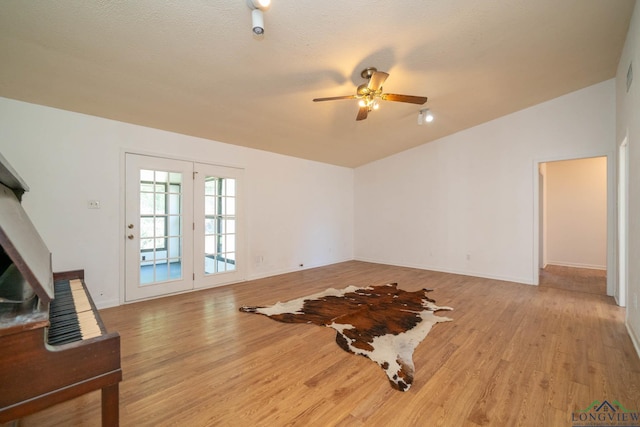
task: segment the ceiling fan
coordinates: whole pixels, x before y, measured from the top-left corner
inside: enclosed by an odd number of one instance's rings
[[[400,102],[417,104],[421,105],[427,101],[427,97],[383,93],[382,85],[390,75],[388,73],[379,71],[373,67],[365,68],[360,75],[369,82],[362,84],[357,87],[356,95],[351,95],[313,99],[314,102],[349,99],[359,99],[359,110],[356,119],[357,121],[367,119],[368,113],[379,108],[379,100]]]

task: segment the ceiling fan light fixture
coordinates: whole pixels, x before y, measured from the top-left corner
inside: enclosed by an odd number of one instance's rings
[[[390,93],[383,93],[383,85],[389,76],[389,73],[378,71],[373,67],[369,67],[361,72],[361,76],[369,81],[358,86],[354,95],[337,96],[320,98],[314,98],[313,102],[329,101],[354,99],[358,100],[359,110],[355,121],[363,120],[367,118],[369,112],[379,109],[380,101],[389,101],[407,103],[422,105],[427,102],[427,97],[421,96],[405,95]],[[425,120],[424,110],[421,110],[419,116],[419,124],[423,124]],[[433,120],[431,116],[427,121]]]

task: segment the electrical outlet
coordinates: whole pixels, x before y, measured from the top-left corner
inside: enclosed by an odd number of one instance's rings
[[[98,200],[89,200],[88,203],[88,208],[91,209],[100,209],[100,201]]]

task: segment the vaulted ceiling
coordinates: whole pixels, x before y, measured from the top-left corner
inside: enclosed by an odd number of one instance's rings
[[[342,166],[355,167],[614,77],[635,0],[321,0],[274,0],[264,15],[265,34],[257,37],[251,32],[251,12],[245,0],[147,0],[125,1],[99,0],[3,0],[0,4],[0,96]],[[424,106],[386,101],[364,121],[356,121],[357,100],[348,100],[314,103],[313,98],[354,94],[357,86],[364,82],[359,73],[369,66],[390,73],[383,91],[429,97]],[[437,119],[428,125],[417,126],[418,110],[429,107]]]

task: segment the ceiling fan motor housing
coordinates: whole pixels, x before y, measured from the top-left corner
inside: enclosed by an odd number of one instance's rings
[[[367,84],[362,84],[358,86],[357,90],[357,94],[360,96],[365,96],[370,94],[370,89],[369,89]]]
[[[368,67],[361,72],[361,77],[367,79],[368,81],[377,70],[377,68],[373,67]]]

